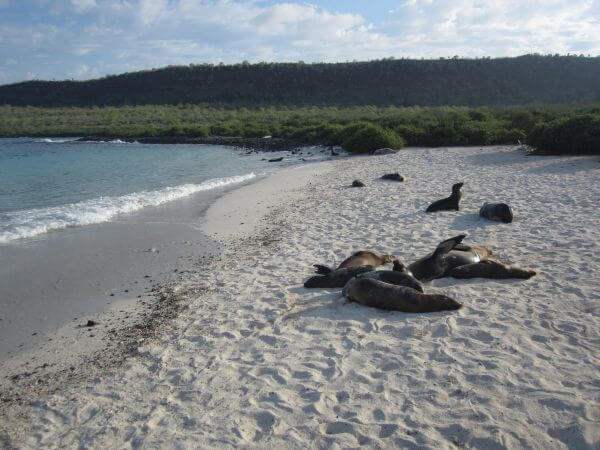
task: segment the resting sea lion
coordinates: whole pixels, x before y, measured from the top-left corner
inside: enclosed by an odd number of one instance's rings
[[[460,235],[453,238],[446,240],[439,244],[434,252],[418,260],[409,266],[408,270],[414,271],[413,275],[421,281],[429,281],[433,279],[445,277],[451,269],[460,266],[477,263],[486,260],[493,252],[486,247],[477,245],[466,245],[461,242],[465,235]],[[452,248],[448,250],[452,244]]]
[[[434,202],[426,208],[426,212],[433,212],[445,210],[459,210],[459,202],[463,195],[462,189],[463,183],[462,182],[452,185],[452,194],[448,197]]]
[[[377,271],[373,271],[360,274],[356,276],[356,279],[369,278],[378,280],[397,286],[402,286],[409,287],[423,293],[424,289],[422,283],[412,276],[402,272],[386,270],[381,270]]]
[[[505,203],[486,203],[479,209],[479,215],[490,220],[500,221],[505,223],[509,223],[513,221],[513,214],[510,206]]]
[[[404,181],[404,177],[398,173],[389,173],[382,176],[381,175],[381,179],[397,181],[402,182]]]
[[[466,235],[460,235],[441,242],[432,253],[416,261],[408,266],[408,271],[409,269],[417,280],[421,281],[429,281],[433,279],[442,277],[448,268],[445,256],[458,245],[462,242]]]
[[[380,270],[362,273],[357,275],[355,279],[350,279],[344,287],[342,292],[344,296],[346,291],[348,290],[352,282],[359,278],[368,278],[375,279],[398,286],[403,286],[412,288],[420,292],[424,292],[422,283],[418,281],[402,262],[396,259],[394,262],[393,270]]]
[[[346,267],[351,267],[365,265],[375,267],[394,261],[396,258],[392,255],[380,255],[374,252],[368,251],[358,251],[342,262],[338,267],[338,269]],[[318,264],[313,264],[316,268],[315,272],[319,274],[327,274],[335,270],[326,266]]]
[[[476,245],[468,245],[460,243],[444,256],[447,271],[455,267],[463,265],[477,263],[486,260],[493,252],[487,247]]]
[[[486,260],[479,262],[455,267],[450,270],[447,275],[454,278],[463,279],[480,277],[481,278],[502,279],[513,278],[528,279],[537,274],[532,270],[523,269],[503,264],[493,260]]]
[[[334,270],[324,275],[318,275],[310,277],[304,284],[304,288],[343,288],[349,280],[353,279],[356,276],[363,273],[373,271],[373,267],[369,265],[364,265],[362,266],[358,266],[342,268]]]
[[[366,278],[360,278],[351,283],[345,294],[349,300],[365,305],[382,309],[413,313],[424,312],[432,312],[446,310],[456,310],[463,306],[446,295],[423,294],[411,288],[402,286],[397,286],[374,279]]]
[[[365,187],[365,183],[359,180],[354,180],[352,184],[352,187]]]

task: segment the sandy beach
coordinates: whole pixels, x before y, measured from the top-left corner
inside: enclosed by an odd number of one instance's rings
[[[3,400],[0,405],[0,447],[29,448],[491,448],[588,449],[600,447],[600,192],[598,157],[532,156],[515,147],[409,148],[393,155],[344,158],[289,169],[227,193],[208,209],[201,231],[221,245],[222,255],[169,284],[169,292],[183,307],[155,334],[142,338],[118,363],[72,368],[75,376],[2,380]],[[301,285],[312,273],[313,263],[335,265],[359,249],[392,254],[407,264],[432,251],[441,240],[466,233],[465,242],[489,246],[499,261],[535,270],[538,274],[529,280],[439,279],[426,284],[425,291],[446,294],[464,305],[459,311],[419,314],[383,311],[347,302],[338,289],[306,289]],[[429,202],[449,195],[452,183],[463,181],[465,194],[459,212],[424,213]],[[485,201],[504,201],[512,206],[516,220],[508,225],[479,218],[478,210]],[[379,180],[381,174],[400,171],[407,179],[402,183]],[[350,188],[353,179],[361,179],[367,187]]]

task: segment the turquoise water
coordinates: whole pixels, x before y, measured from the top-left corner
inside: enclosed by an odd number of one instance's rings
[[[208,145],[165,145],[113,142],[79,142],[69,139],[48,139],[18,138],[0,140],[0,243],[6,243],[60,229],[110,221],[120,214],[129,213],[150,206],[155,206],[199,192],[236,184],[296,162],[286,158],[283,163],[272,164],[264,160],[265,154],[249,154],[239,149]],[[284,154],[268,153],[269,158]]]

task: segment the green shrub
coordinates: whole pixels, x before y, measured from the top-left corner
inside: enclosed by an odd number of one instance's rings
[[[261,124],[248,124],[243,128],[242,135],[245,137],[261,137],[266,136],[271,134],[269,129],[265,125]]]
[[[485,122],[468,122],[460,125],[457,130],[458,138],[462,145],[489,145],[492,141],[492,127]]]
[[[422,145],[426,135],[425,129],[418,127],[414,125],[406,125],[402,124],[395,127],[394,129],[395,133],[405,139],[408,145]]]
[[[528,137],[527,143],[539,151],[548,153],[563,154],[600,154],[600,114],[585,114],[554,120],[548,123],[538,124],[532,131]]]
[[[354,132],[346,137],[342,143],[343,148],[348,151],[355,153],[366,153],[371,152],[380,148],[386,148],[401,149],[405,145],[404,140],[393,131],[371,124],[363,124],[357,127],[348,126],[343,129],[355,130]]]
[[[516,144],[519,142],[525,142],[526,134],[524,130],[517,128],[505,129],[507,128],[502,128],[496,131],[493,140],[493,144]]]

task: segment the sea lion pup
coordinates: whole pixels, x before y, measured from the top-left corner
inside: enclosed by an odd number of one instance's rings
[[[305,281],[304,286],[306,288],[343,288],[349,280],[360,274],[373,271],[373,267],[369,265],[364,265],[360,266],[356,266],[337,269],[330,272],[324,275],[316,275],[311,277]]]
[[[371,251],[358,251],[343,261],[338,267],[338,269],[346,267],[351,267],[365,265],[375,267],[394,261],[396,258],[392,255],[381,255]],[[333,271],[334,269],[318,264],[312,265],[316,268],[315,272],[318,274],[327,274]]]
[[[397,286],[378,280],[369,278],[359,278],[352,282],[345,292],[345,296],[350,300],[368,306],[388,310],[400,311],[409,313],[430,312],[459,309],[463,306],[449,297],[444,295],[432,294],[423,294],[409,287]]]
[[[506,223],[511,223],[513,220],[513,213],[509,205],[505,203],[491,203],[485,202],[479,211],[479,215],[490,220],[499,221]]]
[[[426,212],[433,212],[445,210],[459,210],[459,202],[463,195],[462,186],[463,188],[463,183],[461,182],[453,185],[452,188],[452,194],[448,197],[434,202],[427,207]]]
[[[410,270],[415,278],[422,282],[431,280],[442,277],[448,269],[448,261],[445,257],[447,254],[462,242],[466,235],[459,235],[452,238],[442,241],[433,252],[426,256],[419,259],[408,266],[408,270]]]
[[[514,266],[506,265],[494,260],[485,260],[480,262],[455,267],[450,270],[447,275],[451,277],[460,279],[477,278],[504,279],[511,278],[528,279],[537,274],[534,270],[522,269]]]

